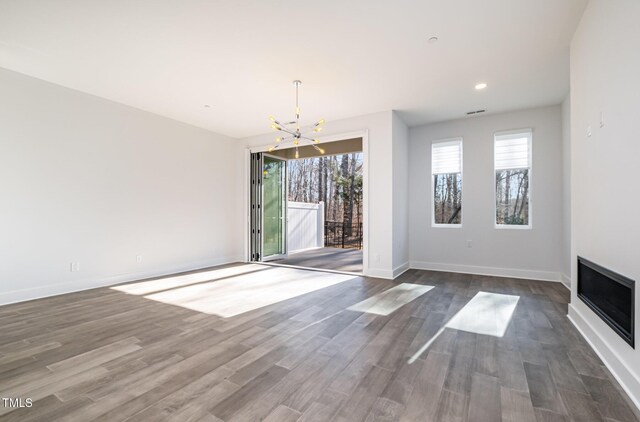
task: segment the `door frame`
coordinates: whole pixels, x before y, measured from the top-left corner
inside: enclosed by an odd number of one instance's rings
[[[369,270],[369,167],[369,156],[368,129],[358,131],[346,132],[333,135],[323,136],[319,138],[322,143],[334,142],[356,138],[362,138],[363,166],[363,274],[368,276]],[[255,146],[246,147],[244,154],[245,169],[244,174],[244,184],[245,188],[244,197],[245,222],[244,227],[245,234],[244,239],[245,262],[251,262],[250,256],[251,252],[250,237],[250,226],[251,222],[250,203],[250,161],[251,153],[261,153],[268,152],[270,144],[260,144]]]

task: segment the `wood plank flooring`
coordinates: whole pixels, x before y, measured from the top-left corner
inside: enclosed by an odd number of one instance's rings
[[[224,276],[225,290],[238,288],[239,306],[251,301],[251,288],[243,289],[243,277],[256,277],[256,271],[242,271],[241,264],[206,270],[186,277],[86,291],[0,307],[0,397],[32,398],[32,408],[3,407],[0,401],[0,421],[428,421],[639,421],[637,414],[605,367],[566,318],[568,291],[559,283],[411,270],[395,281],[353,277],[273,303],[229,317],[199,311],[207,300],[216,303],[216,291],[205,286],[222,282],[214,277],[218,268]],[[479,293],[517,296],[518,300],[502,337],[474,332],[474,324],[456,323],[456,329],[445,326]],[[398,308],[398,295],[380,294],[402,283],[432,286],[421,290],[421,295],[409,295],[404,305]],[[393,300],[390,314],[366,312],[368,306],[354,306],[374,296]],[[283,288],[270,275],[299,277],[301,271],[266,267],[258,273],[276,289]],[[172,304],[166,297],[172,290],[180,300]],[[164,292],[163,301],[153,300],[158,290]],[[314,283],[313,278],[300,277],[299,283]],[[188,305],[197,300],[198,308]],[[200,287],[188,290],[193,283]]]
[[[311,268],[349,272],[362,273],[363,267],[363,251],[358,249],[341,248],[333,247],[324,247],[290,254],[287,258],[274,261],[280,264]]]

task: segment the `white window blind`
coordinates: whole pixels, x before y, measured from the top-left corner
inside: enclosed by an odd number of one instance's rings
[[[514,134],[495,135],[495,146],[494,150],[495,156],[495,170],[525,168],[529,168],[531,161],[531,131]]]
[[[441,174],[460,173],[462,169],[462,139],[458,140],[434,143],[432,145],[432,174]]]

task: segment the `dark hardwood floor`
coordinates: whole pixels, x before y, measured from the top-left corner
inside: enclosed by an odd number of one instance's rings
[[[322,285],[322,277],[339,277],[323,273],[271,267],[241,265],[237,274],[212,271],[130,285],[121,289],[103,288],[0,307],[0,397],[33,398],[33,407],[15,409],[0,406],[0,420],[5,421],[281,421],[561,421],[638,421],[626,398],[599,359],[565,317],[569,292],[559,283],[410,270],[395,281],[347,276]],[[457,316],[480,292],[508,295],[507,308],[516,296],[517,304],[500,332],[502,313],[492,320],[492,307],[473,308],[478,318],[498,323],[488,327],[499,335],[480,334],[483,325]],[[346,309],[401,283],[428,285],[434,288],[398,288],[356,307],[367,312]],[[302,290],[290,298],[292,283],[318,283],[317,290]],[[256,283],[265,283],[275,295],[254,294]],[[470,323],[468,331],[445,327],[456,316],[458,326]]]

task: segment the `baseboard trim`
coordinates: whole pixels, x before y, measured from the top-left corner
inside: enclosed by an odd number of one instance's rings
[[[564,273],[560,273],[560,281],[570,292],[571,290],[571,278],[565,274]]]
[[[365,273],[366,276],[376,278],[390,279],[391,281],[394,277],[393,270],[388,270],[372,268],[369,268]]]
[[[242,262],[245,258],[234,256],[230,256],[196,261],[184,264],[168,266],[160,270],[121,274],[94,278],[87,278],[70,282],[66,282],[0,293],[0,306],[55,296],[119,284],[125,282],[135,281],[149,278],[166,276],[182,272],[196,270],[236,262]]]
[[[622,361],[617,353],[610,346],[607,342],[598,335],[596,329],[586,320],[581,312],[570,303],[567,317],[603,362],[628,396],[635,407],[637,412],[640,412],[640,377],[629,370]]]
[[[409,266],[414,269],[425,270],[449,272],[470,274],[483,275],[502,277],[560,282],[560,274],[557,272],[530,270],[526,270],[507,268],[476,266],[441,263],[436,263],[420,261],[412,261]]]
[[[393,269],[393,279],[397,278],[398,277],[410,269],[411,267],[409,262],[406,262]]]

